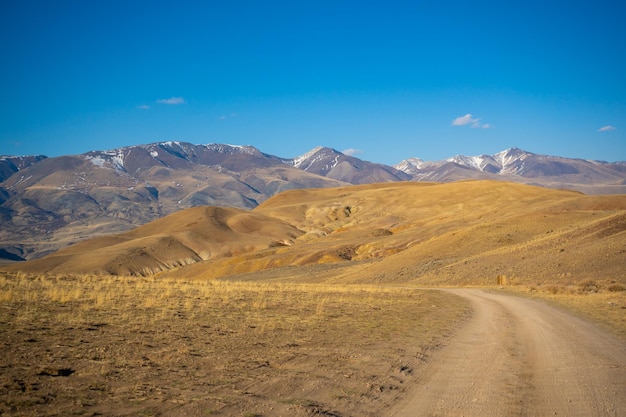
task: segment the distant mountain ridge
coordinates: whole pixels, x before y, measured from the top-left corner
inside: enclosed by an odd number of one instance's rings
[[[346,155],[334,149],[326,147],[318,147],[300,156],[290,160],[284,160],[288,163],[299,169],[329,178],[335,179],[353,184],[364,184],[377,182],[400,181],[404,181],[412,179],[410,175],[396,168],[381,164],[364,161],[355,157]]]
[[[452,180],[477,178],[501,179],[538,185],[554,188],[568,188],[593,194],[614,193],[624,193],[626,189],[626,162],[609,163],[601,161],[568,158],[536,154],[516,148],[512,148],[490,155],[470,156],[458,155],[441,161],[431,162],[423,161],[417,158],[408,158],[394,167],[408,174],[416,181],[429,181],[446,182]]]
[[[256,165],[267,166],[274,164],[281,165],[281,160],[271,155],[265,154],[251,146],[239,146],[218,144],[195,145],[188,143],[173,141],[127,147],[108,151],[92,151],[82,155],[96,165],[115,169],[133,175],[137,174],[139,170],[143,170],[161,166],[174,169],[189,169],[195,165],[212,166],[220,165],[233,170],[241,169],[236,164],[246,162]]]
[[[4,181],[17,172],[28,167],[29,166],[42,160],[48,157],[42,155],[35,155],[31,156],[0,156],[0,183]]]
[[[492,155],[470,156],[459,155],[441,161],[429,162],[411,157],[393,167],[362,160],[327,147],[318,147],[296,158],[284,158],[264,153],[255,147],[220,144],[196,145],[184,142],[168,141],[75,155],[48,158],[44,156],[0,157],[0,259],[27,259],[36,258],[83,239],[113,232],[121,232],[183,209],[202,205],[253,208],[277,193],[290,189],[321,188],[395,181],[423,181],[446,182],[471,179],[494,179],[519,182],[555,188],[568,188],[591,194],[626,193],[626,163],[609,163],[540,155],[513,148]]]

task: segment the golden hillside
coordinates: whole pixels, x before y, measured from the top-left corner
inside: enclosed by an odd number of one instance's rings
[[[238,256],[243,253],[256,251],[272,246],[289,245],[301,232],[292,226],[281,221],[257,213],[235,208],[209,207],[197,207],[184,210],[147,224],[128,232],[87,240],[61,250],[44,258],[13,265],[7,269],[29,272],[79,273],[126,275],[148,275],[180,266],[214,258]]]
[[[11,267],[29,271],[90,272],[122,274],[134,273],[145,274],[157,272],[175,276],[211,278],[242,274],[241,278],[275,278],[300,277],[304,279],[337,280],[352,282],[415,282],[446,285],[494,284],[498,275],[507,275],[509,282],[568,282],[591,278],[626,282],[626,195],[588,196],[577,192],[554,190],[511,183],[488,181],[467,181],[447,184],[401,182],[325,189],[294,190],[281,193],[251,211],[217,208],[198,208],[182,211],[124,234],[96,239],[81,243],[40,260],[15,265]]]

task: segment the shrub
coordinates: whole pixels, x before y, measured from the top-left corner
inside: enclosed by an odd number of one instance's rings
[[[562,286],[555,284],[549,284],[545,286],[544,287],[544,291],[545,291],[552,294],[557,294],[561,292],[562,292]]]
[[[587,280],[580,282],[579,287],[581,291],[586,292],[596,292],[598,291],[598,287],[595,281],[591,280]]]
[[[613,283],[615,284],[611,284],[607,289],[611,292],[617,292],[626,291],[626,286],[623,285],[618,283]]]

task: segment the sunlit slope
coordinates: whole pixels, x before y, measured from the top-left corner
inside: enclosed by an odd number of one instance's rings
[[[84,241],[43,258],[11,266],[10,269],[33,272],[86,273],[125,275],[148,275],[180,266],[216,257],[235,256],[273,246],[288,245],[301,233],[295,228],[281,221],[248,211],[235,208],[207,207],[198,207],[181,211],[124,233]]]
[[[40,260],[14,265],[15,269],[61,272],[90,272],[120,274],[146,274],[157,273],[190,278],[215,278],[248,273],[245,279],[290,278],[355,282],[417,282],[423,284],[495,284],[498,275],[506,275],[509,282],[568,282],[590,278],[626,281],[626,195],[588,196],[575,192],[492,181],[466,181],[445,184],[401,182],[333,188],[285,191],[250,211],[220,208],[196,208],[177,213],[123,234],[84,242]]]
[[[303,232],[293,246],[269,249],[261,253],[249,253],[237,258],[212,260],[175,271],[176,275],[211,277],[259,271],[276,279],[282,274],[294,274],[306,279],[308,273],[289,268],[271,273],[270,268],[299,265],[342,265],[327,271],[314,269],[327,280],[382,282],[402,282],[415,281],[427,284],[493,284],[498,275],[506,275],[510,281],[539,282],[593,278],[623,280],[626,267],[626,196],[586,196],[576,192],[553,190],[517,184],[487,181],[469,181],[449,184],[393,183],[328,189],[288,191],[266,201],[253,211],[293,224]]]

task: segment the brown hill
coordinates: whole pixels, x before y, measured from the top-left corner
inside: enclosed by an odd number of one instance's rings
[[[240,274],[239,279],[282,278],[379,282],[413,282],[454,285],[495,283],[498,275],[506,275],[510,283],[566,282],[590,279],[612,280],[626,283],[626,195],[587,196],[577,192],[547,189],[519,184],[490,181],[467,181],[454,183],[390,183],[323,189],[294,190],[281,193],[247,213],[233,209],[192,209],[165,218],[119,236],[85,242],[43,259],[12,266],[26,270],[78,272],[139,273],[144,274],[171,269],[163,274],[192,278],[213,278]],[[190,240],[189,234],[197,232],[190,217],[198,217],[200,234]],[[240,229],[233,225],[245,220],[253,225]]]
[[[255,210],[291,222],[306,233],[288,250],[276,251],[271,257],[273,265],[326,264],[326,268],[318,268],[319,279],[377,282],[399,282],[416,281],[426,284],[482,284],[495,283],[498,275],[504,275],[514,282],[566,282],[584,279],[626,280],[623,271],[626,265],[626,196],[587,196],[576,192],[553,190],[517,184],[488,181],[470,181],[446,184],[413,184],[399,183],[325,190],[301,190],[284,193],[269,200]],[[176,272],[193,276],[195,266]],[[255,270],[256,259],[249,259],[250,269]],[[236,266],[237,270],[245,270],[242,260]],[[216,261],[216,272],[222,262]]]
[[[233,208],[207,207],[198,207],[185,210],[165,217],[124,233],[87,240],[59,251],[44,258],[9,266],[8,269],[16,269],[27,272],[82,273],[124,275],[148,275],[176,267],[217,257],[231,257],[273,246],[289,245],[302,233],[289,224],[260,214]]]

